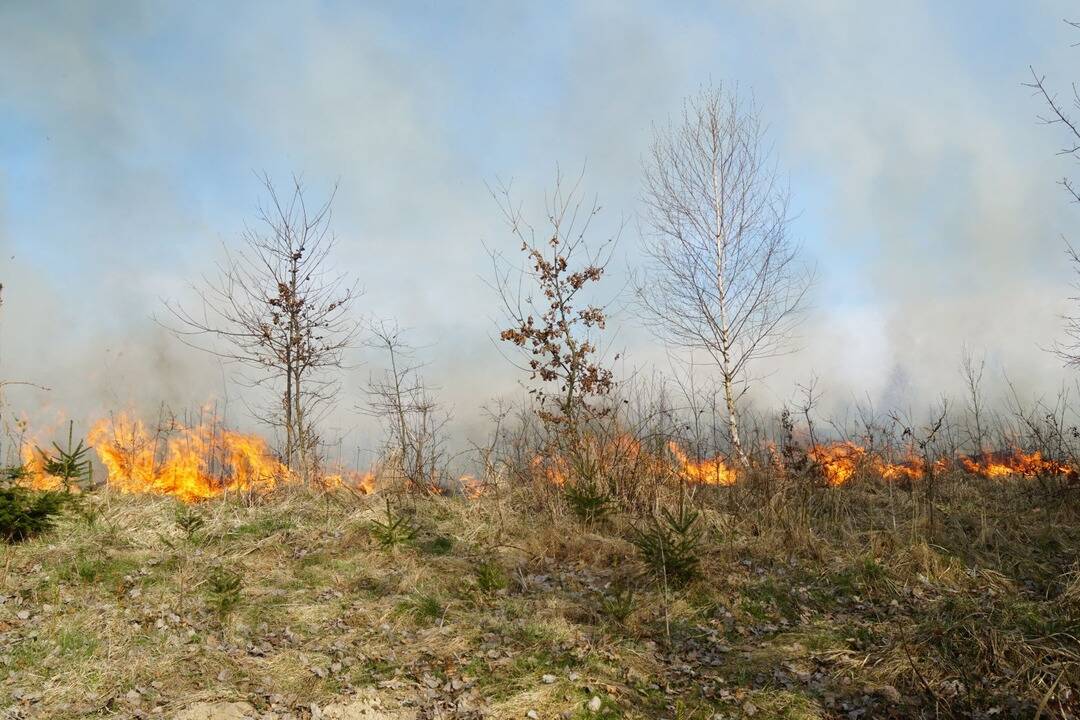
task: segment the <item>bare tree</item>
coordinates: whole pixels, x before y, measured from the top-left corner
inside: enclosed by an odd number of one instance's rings
[[[558,428],[569,437],[576,436],[583,421],[604,411],[593,403],[613,390],[614,382],[612,371],[601,364],[597,335],[606,327],[605,309],[582,298],[588,287],[602,279],[616,236],[591,245],[587,236],[600,207],[596,202],[585,203],[580,190],[581,176],[569,187],[564,185],[561,175],[557,175],[553,191],[546,203],[547,226],[540,232],[526,220],[519,205],[514,203],[506,186],[493,193],[525,258],[526,267],[518,267],[493,251],[493,286],[501,300],[507,325],[500,333],[500,339],[519,348],[523,362],[517,366],[529,374],[531,380],[540,381],[529,390],[538,403],[540,417],[548,428]]]
[[[1061,127],[1065,140],[1058,154],[1080,162],[1080,93],[1075,82],[1070,85],[1070,98],[1064,102],[1046,85],[1045,76],[1039,74],[1031,67],[1032,81],[1027,83],[1044,102],[1048,112],[1038,119],[1048,125]],[[1080,366],[1080,316],[1073,314],[1064,316],[1066,341],[1055,344],[1052,349],[1067,365],[1075,367]],[[1080,190],[1072,179],[1066,176],[1059,182],[1074,201],[1080,202]],[[1080,252],[1066,241],[1066,254],[1075,270],[1080,274]],[[1066,24],[1080,30],[1080,23],[1065,20]],[[1080,292],[1080,281],[1073,285]],[[1080,297],[1072,297],[1071,301],[1080,302]]]
[[[981,455],[987,450],[986,441],[988,429],[985,404],[982,391],[982,381],[986,364],[985,353],[977,362],[968,347],[964,346],[962,352],[960,371],[963,377],[967,396],[967,409],[968,421],[965,427],[968,441],[976,455]]]
[[[644,174],[647,233],[646,250],[652,265],[637,291],[646,315],[659,334],[670,342],[705,351],[714,361],[722,380],[728,432],[733,452],[744,466],[749,463],[740,435],[737,402],[749,386],[748,366],[755,360],[786,352],[813,275],[798,260],[798,246],[789,239],[788,191],[781,181],[765,137],[766,131],[755,104],[721,88],[708,87],[686,101],[680,122],[657,129]]]
[[[280,196],[269,178],[263,178],[269,201],[258,208],[258,226],[245,229],[239,251],[227,251],[216,278],[206,278],[194,289],[201,302],[191,310],[175,302],[166,302],[166,308],[178,325],[166,326],[186,343],[256,370],[251,384],[272,386],[280,399],[260,418],[285,432],[283,455],[289,468],[307,482],[317,465],[317,423],[331,407],[340,381],[329,371],[342,368],[343,352],[357,337],[359,325],[351,316],[351,305],[359,293],[357,285],[335,270],[330,257],[336,241],[330,227],[333,191],[322,205],[308,206],[302,181],[294,177],[290,195]],[[213,342],[203,344],[198,338],[207,338]]]
[[[421,374],[424,365],[413,361],[414,349],[404,342],[402,329],[392,322],[381,322],[373,324],[369,345],[386,353],[389,366],[380,377],[373,377],[369,382],[367,393],[369,400],[364,412],[377,418],[384,424],[390,453],[404,480],[415,489],[427,492],[440,489],[440,478],[446,458],[442,431],[450,416],[441,410],[431,388],[426,385]]]

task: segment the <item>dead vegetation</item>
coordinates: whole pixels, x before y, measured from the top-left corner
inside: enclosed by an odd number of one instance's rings
[[[238,703],[242,717],[332,717],[350,703],[369,708],[355,717],[480,718],[544,717],[603,718],[1074,717],[1078,710],[1080,595],[1076,559],[1080,536],[1075,500],[1056,502],[1035,480],[990,480],[955,473],[937,479],[938,528],[931,543],[920,495],[869,477],[840,487],[786,485],[762,503],[748,486],[699,488],[685,510],[694,513],[693,572],[666,577],[641,541],[642,517],[615,504],[601,522],[583,522],[567,512],[551,514],[536,487],[517,485],[470,500],[455,496],[318,494],[290,487],[251,505],[223,499],[180,508],[174,499],[103,492],[89,499],[95,512],[66,515],[57,531],[4,549],[0,634],[1,696],[8,717],[170,717],[199,703]]]

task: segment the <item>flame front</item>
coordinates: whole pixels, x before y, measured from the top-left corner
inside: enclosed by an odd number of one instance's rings
[[[966,456],[959,458],[959,464],[968,473],[988,478],[999,478],[1017,475],[1032,477],[1052,475],[1076,476],[1076,471],[1068,465],[1043,458],[1040,452],[1027,453],[1017,450],[1010,453],[985,453],[975,456]]]
[[[926,464],[923,458],[912,455],[899,462],[893,462],[854,443],[845,441],[812,446],[806,454],[819,468],[825,479],[830,485],[837,486],[848,483],[860,469],[867,474],[891,481],[916,481],[926,476]],[[948,469],[949,463],[945,458],[933,462],[934,472],[941,472]]]
[[[704,485],[733,485],[737,478],[735,470],[727,466],[721,457],[708,458],[695,461],[690,459],[675,441],[669,441],[668,448],[677,463],[680,474],[689,482]]]
[[[215,419],[193,426],[173,422],[155,429],[129,413],[120,413],[94,423],[86,437],[105,470],[108,486],[121,492],[169,495],[190,503],[230,493],[263,493],[298,479],[259,436],[228,430]],[[643,477],[677,477],[696,485],[729,486],[736,483],[740,474],[720,456],[693,460],[675,440],[666,444],[668,453],[644,448],[640,441],[627,433],[604,438],[588,437],[573,458],[554,452],[533,457],[529,469],[534,478],[560,487],[581,472],[585,477],[604,477],[619,484]],[[856,443],[844,441],[811,446],[805,454],[830,486],[843,486],[858,474],[890,481],[919,481],[927,475],[926,460],[915,455],[894,462]],[[1063,476],[1076,480],[1077,470],[1067,464],[1044,458],[1040,452],[1013,451],[936,459],[931,468],[936,473],[959,471],[987,478]],[[347,489],[366,494],[375,491],[376,473],[336,467],[318,477],[314,483],[326,490]],[[27,476],[21,481],[36,489],[62,488],[61,480],[46,473],[45,459],[36,442],[26,441],[20,450]],[[459,486],[466,497],[479,497],[488,485],[466,474],[459,479]],[[769,446],[770,468],[779,473],[791,472],[775,448]],[[442,487],[431,487],[430,492],[445,492]]]
[[[289,469],[277,460],[264,440],[260,437],[225,429],[215,422],[205,423],[195,426],[171,425],[166,432],[153,432],[140,420],[124,413],[95,422],[86,437],[107,472],[108,485],[123,492],[172,495],[186,502],[198,501],[231,492],[265,492],[290,479]]]

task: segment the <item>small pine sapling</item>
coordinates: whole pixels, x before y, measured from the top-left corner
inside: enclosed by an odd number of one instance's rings
[[[417,529],[405,515],[393,511],[388,497],[386,503],[386,521],[372,520],[371,531],[382,548],[392,550],[401,545],[411,541],[416,537]]]
[[[660,518],[655,518],[645,529],[635,529],[631,539],[648,569],[667,586],[677,587],[685,585],[699,576],[701,544],[703,533],[699,522],[700,514],[683,503],[676,514],[665,508]]]

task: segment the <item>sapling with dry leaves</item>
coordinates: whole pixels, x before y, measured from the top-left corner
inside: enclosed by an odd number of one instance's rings
[[[557,174],[553,192],[548,199],[546,228],[539,230],[530,223],[506,186],[493,193],[524,258],[525,267],[517,267],[498,253],[492,252],[494,286],[503,307],[507,325],[500,330],[500,339],[518,349],[522,363],[517,365],[530,379],[529,393],[537,401],[539,418],[556,434],[573,437],[579,433],[590,418],[608,412],[598,403],[614,388],[614,373],[602,363],[598,334],[606,328],[607,316],[604,307],[588,300],[588,291],[603,278],[617,235],[594,243],[590,238],[592,223],[601,210],[597,202],[585,203],[580,186],[581,178],[569,185]]]
[[[194,290],[198,299],[195,307],[169,301],[165,306],[173,321],[165,326],[186,343],[251,370],[251,385],[272,388],[277,397],[260,419],[284,433],[282,454],[289,469],[305,482],[312,480],[318,465],[318,422],[335,403],[340,383],[337,374],[343,367],[343,355],[359,335],[359,325],[352,316],[352,307],[359,294],[358,285],[333,265],[335,237],[330,228],[333,191],[322,204],[310,204],[302,181],[294,179],[290,195],[281,195],[268,177],[263,179],[269,201],[258,209],[259,225],[245,230],[238,251],[228,251],[216,278],[205,278]]]
[[[610,406],[602,404],[615,387],[614,374],[604,361],[599,338],[607,323],[606,308],[589,297],[604,275],[618,234],[596,242],[592,237],[593,223],[601,208],[595,201],[586,203],[581,190],[581,177],[567,185],[559,173],[546,204],[546,224],[541,230],[530,223],[505,186],[494,194],[513,237],[518,241],[525,265],[517,266],[498,253],[492,251],[493,283],[503,307],[505,321],[498,338],[517,350],[515,365],[529,377],[528,389],[544,432],[542,456],[568,459],[575,468],[587,459],[590,427],[610,413]],[[568,488],[580,480],[594,483],[595,478],[574,477],[567,478]],[[575,496],[567,496],[573,509]]]

